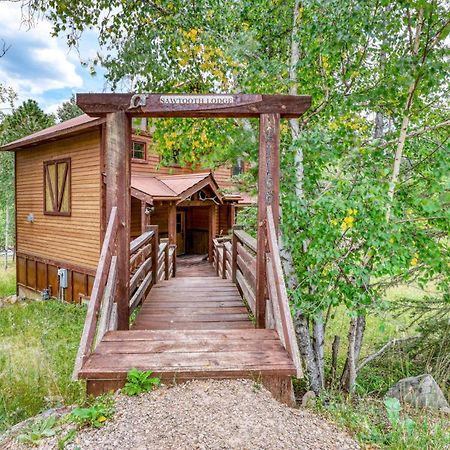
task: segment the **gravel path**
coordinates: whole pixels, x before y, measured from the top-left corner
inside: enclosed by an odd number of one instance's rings
[[[171,388],[163,387],[153,392],[135,397],[117,396],[115,417],[106,423],[105,427],[96,430],[86,429],[79,432],[75,443],[67,448],[86,450],[131,449],[135,450],[232,449],[293,449],[297,450],[358,449],[357,443],[348,435],[320,417],[306,410],[290,408],[277,402],[269,392],[248,380],[230,380],[216,381],[191,381]],[[54,448],[49,442],[40,449]],[[11,449],[20,449],[15,444]]]

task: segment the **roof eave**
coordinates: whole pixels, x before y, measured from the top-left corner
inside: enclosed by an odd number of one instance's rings
[[[39,136],[25,140],[17,142],[13,142],[0,147],[0,151],[15,151],[23,149],[41,144],[63,137],[68,137],[83,131],[85,131],[98,126],[106,122],[106,118],[99,118],[94,120],[77,125],[66,129],[58,130],[48,134]]]

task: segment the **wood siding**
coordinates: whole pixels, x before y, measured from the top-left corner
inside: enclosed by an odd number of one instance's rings
[[[17,151],[17,249],[19,253],[56,261],[62,264],[66,262],[83,268],[96,270],[100,249],[101,185],[100,160],[100,131],[96,130],[24,150]],[[43,165],[45,161],[71,157],[71,196],[72,208],[70,217],[52,216],[44,215],[43,182]],[[27,219],[29,214],[33,214],[34,222],[30,223]],[[27,286],[36,285],[33,278]]]

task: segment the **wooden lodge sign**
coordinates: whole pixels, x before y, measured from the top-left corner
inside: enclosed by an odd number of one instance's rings
[[[101,93],[99,94],[77,94],[77,104],[84,112],[93,117],[101,117],[113,112],[124,111],[132,116],[163,117],[203,117],[207,118],[234,117],[258,117],[262,114],[279,114],[281,118],[293,118],[301,116],[311,105],[311,96],[244,94],[173,94],[133,93],[124,94]]]
[[[230,95],[160,95],[160,103],[165,104],[192,104],[207,105],[211,104],[217,106],[217,105],[234,104],[235,100],[234,96]]]

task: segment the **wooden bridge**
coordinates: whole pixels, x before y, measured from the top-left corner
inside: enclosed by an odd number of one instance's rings
[[[208,378],[250,378],[265,384],[277,398],[289,404],[294,402],[290,376],[301,376],[300,361],[278,253],[273,218],[267,220],[267,274],[266,324],[264,328],[255,328],[256,288],[256,240],[241,230],[236,229],[231,237],[214,239],[214,263],[191,259],[177,265],[175,247],[164,243],[157,245],[158,233],[156,225],[130,244],[130,297],[129,305],[132,317],[129,330],[117,331],[117,315],[114,294],[117,271],[114,238],[117,227],[117,210],[113,207],[104,243],[90,303],[74,375],[86,379],[88,392],[97,394],[123,386],[129,369],[150,370],[167,382],[180,382],[191,379]]]
[[[280,119],[298,118],[310,107],[310,96],[242,94],[225,95],[131,94],[77,94],[77,105],[91,117],[106,117],[104,159],[106,182],[106,213],[109,218],[73,376],[86,379],[88,392],[97,393],[122,386],[129,369],[151,370],[166,381],[176,381],[205,377],[220,378],[249,377],[262,382],[280,399],[288,403],[293,402],[291,375],[301,376],[300,360],[282,272],[277,239],[279,222],[280,136]],[[175,242],[159,243],[158,229],[154,226],[130,244],[130,133],[132,117],[184,117],[207,118],[252,117],[259,119],[259,152],[257,240],[253,239],[241,230],[234,230],[229,239],[214,239],[213,266],[201,265],[196,278],[177,270]]]

